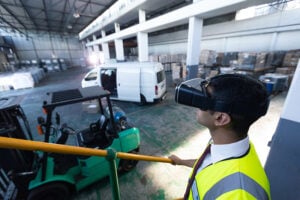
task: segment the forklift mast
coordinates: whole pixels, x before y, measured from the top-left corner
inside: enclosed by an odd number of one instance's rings
[[[21,150],[15,149],[4,149],[0,148],[0,161],[1,183],[0,192],[3,199],[22,199],[23,195],[27,195],[27,186],[29,181],[34,173],[34,164],[36,160],[37,156],[34,152],[30,151]],[[33,140],[33,139],[29,124],[23,110],[20,105],[21,99],[20,97],[12,96],[14,97],[2,98],[0,100],[0,136],[5,137],[21,139],[29,140]]]
[[[16,138],[21,139],[32,140],[32,136],[28,122],[26,117],[20,105],[20,97],[10,97],[6,98],[0,98],[0,136],[5,137]],[[20,173],[27,172],[32,170],[32,165],[34,161],[34,153],[30,151],[19,150],[15,149],[0,149],[0,157],[6,159],[0,159],[0,166],[7,174],[10,170],[14,169],[13,173]]]

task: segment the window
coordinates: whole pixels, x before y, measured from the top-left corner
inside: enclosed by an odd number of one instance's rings
[[[163,81],[164,79],[165,81],[165,74],[163,70],[158,72],[157,73],[157,83],[159,83]]]
[[[85,78],[85,82],[86,81],[96,80],[97,78],[97,72],[92,72]]]

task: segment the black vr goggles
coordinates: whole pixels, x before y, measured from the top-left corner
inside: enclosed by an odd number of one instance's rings
[[[184,82],[177,86],[175,90],[175,102],[189,106],[196,107],[204,111],[209,110],[229,113],[230,114],[237,114],[241,115],[254,117],[258,117],[262,116],[266,114],[268,108],[269,102],[268,98],[266,98],[266,101],[258,105],[252,102],[248,102],[231,99],[219,99],[210,97],[207,91],[207,85],[209,84],[209,80],[205,80],[200,78],[195,78],[197,79],[192,79]],[[221,76],[227,76],[225,75],[218,75]],[[237,78],[242,78],[241,76]]]

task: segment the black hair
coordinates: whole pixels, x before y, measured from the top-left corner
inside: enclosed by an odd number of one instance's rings
[[[210,96],[214,99],[221,100],[232,103],[232,104],[236,103],[243,104],[243,106],[252,105],[258,105],[265,104],[268,100],[268,96],[267,91],[264,85],[259,81],[251,77],[246,75],[236,74],[227,74],[214,77],[209,81],[209,87],[211,88],[211,92]],[[261,115],[257,115],[254,113],[249,112],[244,114],[237,114],[232,112],[228,112],[231,118],[230,128],[236,132],[242,138],[246,136],[249,129],[250,125],[256,121]]]

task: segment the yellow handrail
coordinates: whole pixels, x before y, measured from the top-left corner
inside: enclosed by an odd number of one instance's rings
[[[40,151],[57,153],[66,154],[80,155],[91,156],[99,156],[103,157],[107,156],[107,152],[106,150],[87,148],[83,147],[73,146],[58,144],[50,143],[35,141],[31,141],[22,139],[18,139],[5,137],[0,137],[0,148],[4,148],[17,149],[35,151]],[[157,162],[172,163],[171,159],[162,157],[143,155],[139,154],[135,154],[120,152],[116,152],[116,156],[121,159],[137,160],[150,161]]]

